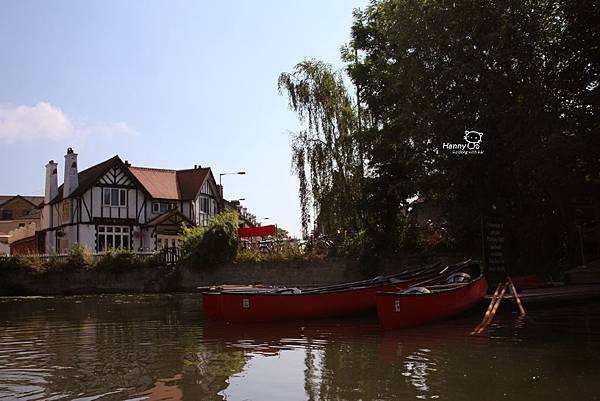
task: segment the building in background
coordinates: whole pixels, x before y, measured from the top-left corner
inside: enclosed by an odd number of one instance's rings
[[[116,156],[82,171],[78,171],[78,156],[70,147],[65,155],[64,182],[59,188],[58,183],[57,163],[51,159],[46,166],[45,194],[42,210],[41,227],[37,234],[40,250],[46,253],[65,252],[77,243],[84,245],[93,251],[100,252],[112,248],[123,248],[138,251],[149,251],[177,245],[182,223],[194,226],[204,226],[212,216],[217,213],[220,202],[220,192],[210,168],[198,166],[184,170],[176,170],[136,167]]]
[[[43,203],[44,197],[38,196],[6,195],[8,196],[0,196],[0,255],[10,254],[10,249],[9,244],[11,237],[11,232],[16,229],[29,225],[32,223],[39,227],[41,216],[39,206]]]
[[[223,202],[225,211],[233,211],[237,212],[240,220],[240,227],[254,227],[258,225],[257,223],[256,216],[248,212],[247,208],[242,206],[239,200],[233,200],[229,201],[225,200]]]

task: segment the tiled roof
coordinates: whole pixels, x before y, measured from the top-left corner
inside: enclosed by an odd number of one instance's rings
[[[177,200],[180,199],[175,170],[158,169],[141,167],[129,167],[129,169],[138,180],[148,191],[153,198]]]
[[[182,170],[177,171],[177,181],[180,193],[181,199],[185,200],[190,199],[194,199],[200,190],[200,189],[210,172],[210,168],[196,168],[198,169]]]
[[[187,200],[194,199],[210,172],[210,168],[197,168],[186,170],[175,170],[140,167],[134,167],[123,163],[117,155],[105,161],[81,171],[78,176],[79,180],[78,187],[72,195],[79,195],[84,192],[106,172],[110,168],[116,164],[125,169],[128,169],[134,180],[138,181],[151,197],[158,199],[175,200]],[[63,199],[63,184],[58,189],[58,194],[50,203],[54,203]],[[42,202],[44,197],[40,197]]]
[[[0,205],[2,205],[8,201],[14,199],[12,198],[20,197],[31,203],[36,206],[43,202],[44,198],[43,196],[33,196],[11,195],[3,195],[5,196],[0,195]]]
[[[210,170],[209,168],[203,168],[184,170],[174,170],[139,167],[129,167],[129,169],[148,191],[153,198],[172,200],[185,200],[194,199],[207,176]]]

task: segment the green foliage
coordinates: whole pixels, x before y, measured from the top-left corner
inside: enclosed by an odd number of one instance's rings
[[[181,248],[186,259],[189,263],[202,266],[211,266],[230,261],[234,259],[236,255],[238,247],[238,241],[237,230],[239,226],[239,218],[237,212],[225,212],[213,217],[209,222],[208,226],[204,227],[183,227],[183,234],[181,238]]]
[[[136,255],[133,251],[125,249],[108,249],[97,261],[94,267],[98,269],[102,269],[116,272],[129,270],[140,266],[141,264]]]
[[[282,73],[277,84],[281,94],[284,90],[288,95],[290,108],[297,113],[300,121],[305,126],[304,130],[293,134],[292,154],[293,153],[292,167],[299,179],[300,186],[299,190],[301,209],[303,236],[308,237],[310,222],[310,211],[314,209],[319,225],[332,230],[342,227],[355,230],[359,223],[359,213],[356,207],[363,176],[363,159],[356,131],[358,126],[356,112],[345,86],[341,74],[334,72],[329,65],[315,60],[306,60],[296,65],[293,73]]]
[[[315,258],[314,254],[303,252],[298,247],[287,242],[282,242],[275,245],[267,251],[262,251],[259,249],[251,247],[241,248],[238,252],[234,262],[239,263],[251,263],[274,262],[282,262],[298,260],[305,260]]]
[[[561,202],[569,193],[569,186],[599,178],[598,101],[600,66],[595,60],[597,49],[587,45],[597,30],[600,7],[594,2],[577,3],[562,1],[487,2],[483,3],[429,1],[388,0],[373,2],[365,11],[357,12],[352,30],[352,45],[362,56],[358,63],[347,57],[349,74],[359,88],[371,121],[368,160],[374,175],[368,195],[377,207],[371,213],[382,232],[402,234],[402,214],[393,213],[408,195],[419,193],[440,206],[451,237],[463,246],[476,249],[479,245],[479,214],[496,205],[502,208],[509,219],[515,263],[529,266],[556,262],[565,239],[567,216]],[[461,142],[465,128],[483,132],[483,155],[454,155],[442,149],[442,144]]]
[[[288,231],[280,227],[277,227],[276,232],[276,238],[279,239],[285,239],[290,238],[289,233]]]
[[[331,205],[336,212],[342,211],[363,232],[373,255],[430,246],[410,218],[408,200],[418,194],[441,211],[435,224],[444,228],[441,243],[477,253],[480,247],[480,215],[496,206],[506,214],[512,264],[528,270],[535,265],[549,270],[567,255],[568,225],[573,220],[564,204],[576,188],[600,181],[600,139],[598,123],[600,111],[600,65],[597,60],[597,22],[600,18],[600,4],[589,1],[544,0],[477,2],[374,0],[364,10],[355,12],[351,43],[341,53],[356,89],[361,118],[351,117],[342,80],[327,78],[324,65],[315,61],[300,63],[293,74],[282,74],[278,85],[290,94],[290,106],[308,126],[307,132],[298,133],[293,143],[294,164],[299,174],[302,206],[311,195],[318,206]],[[483,131],[482,154],[456,155],[443,148],[443,143],[463,143],[464,130]],[[366,168],[361,184],[348,186],[351,169],[338,168],[338,154],[364,157]],[[320,142],[325,132],[334,133],[335,140]],[[331,219],[333,226],[344,227],[345,219]],[[309,177],[301,175],[309,168]],[[343,180],[333,179],[339,173]]]
[[[86,268],[90,267],[93,263],[93,261],[90,250],[88,248],[77,243],[72,246],[68,254],[67,265],[72,268]]]

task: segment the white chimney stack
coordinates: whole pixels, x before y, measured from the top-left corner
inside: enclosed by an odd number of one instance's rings
[[[44,203],[48,203],[57,196],[58,192],[58,185],[57,168],[58,164],[54,160],[50,160],[46,166],[45,190]]]
[[[77,155],[70,146],[65,156],[64,176],[63,191],[63,198],[67,198],[69,196],[77,189],[78,185],[78,176]]]

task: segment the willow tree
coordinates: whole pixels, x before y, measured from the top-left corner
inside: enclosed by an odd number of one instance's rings
[[[357,117],[355,107],[342,78],[341,74],[332,70],[331,66],[317,60],[305,60],[295,66],[293,72],[281,74],[278,81],[278,88],[280,93],[286,92],[289,98],[289,108],[295,112],[304,128],[292,134],[292,167],[299,180],[299,191],[303,232],[304,236],[308,235],[312,211],[320,228],[330,232],[339,229],[355,231],[360,227],[360,215],[358,205],[361,197],[362,173],[362,156],[359,152],[360,147],[357,138]]]

